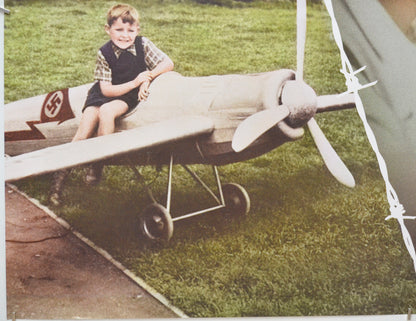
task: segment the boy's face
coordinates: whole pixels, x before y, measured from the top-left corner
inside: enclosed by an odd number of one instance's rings
[[[134,43],[135,39],[139,32],[139,28],[137,23],[130,24],[129,22],[124,23],[120,17],[110,26],[106,25],[105,29],[107,33],[110,37],[114,44],[121,49],[125,49],[129,47]]]

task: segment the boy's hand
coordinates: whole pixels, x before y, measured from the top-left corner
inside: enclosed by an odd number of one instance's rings
[[[145,101],[147,98],[149,94],[149,90],[148,89],[150,85],[150,80],[146,80],[148,81],[143,82],[140,87],[139,90],[138,97],[139,101]]]
[[[152,79],[150,71],[147,70],[141,73],[136,77],[134,81],[135,81],[136,87],[137,87],[141,86],[144,82],[149,81],[149,83]]]

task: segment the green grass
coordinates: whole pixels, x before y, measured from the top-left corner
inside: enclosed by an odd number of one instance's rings
[[[286,144],[261,157],[244,162],[220,167],[223,182],[233,181],[245,186],[251,196],[252,208],[248,216],[237,221],[225,221],[221,215],[204,216],[176,223],[172,241],[164,246],[144,248],[137,233],[137,214],[149,203],[145,192],[128,169],[117,167],[106,167],[104,180],[95,189],[83,186],[83,169],[73,170],[64,193],[65,205],[53,210],[89,238],[109,252],[190,316],[202,317],[389,314],[404,313],[416,303],[416,282],[411,260],[404,246],[397,222],[383,220],[389,214],[384,184],[358,115],[352,110],[316,116],[318,123],[356,178],[357,188],[346,188],[333,179],[325,168],[309,134],[298,142]],[[166,1],[130,1],[140,10],[142,31],[174,60],[176,71],[188,76],[269,71],[281,68],[296,68],[296,46],[295,7],[289,2],[257,2],[232,8],[197,4],[189,1]],[[108,39],[103,28],[107,8],[116,2],[110,1],[53,1],[5,0],[5,6],[13,13],[5,17],[5,101],[9,102],[61,88],[77,86],[92,81],[96,50]],[[322,5],[309,6],[305,69],[305,79],[320,94],[343,92],[345,88],[337,47],[331,39],[330,21]],[[183,213],[210,203],[179,168],[175,175],[173,213]],[[50,175],[20,182],[18,187],[46,204],[51,179]],[[159,173],[152,168],[143,168],[158,198],[163,199],[166,179],[166,168]],[[208,182],[213,183],[209,168],[197,167]]]

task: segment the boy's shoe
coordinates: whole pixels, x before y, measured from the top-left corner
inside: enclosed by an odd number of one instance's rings
[[[70,173],[70,169],[63,169],[65,170],[60,170],[55,172],[53,175],[53,180],[50,192],[49,200],[53,205],[58,206],[60,205],[62,188],[63,188],[64,182],[66,178],[69,174]]]
[[[84,180],[86,185],[89,186],[94,186],[98,184],[100,182],[102,175],[104,165],[100,163],[95,163],[97,164],[93,164],[88,168],[87,173]]]

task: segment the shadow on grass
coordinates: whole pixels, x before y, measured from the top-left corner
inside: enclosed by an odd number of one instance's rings
[[[362,169],[362,164],[354,164],[350,166],[357,179],[357,187],[352,190],[341,185],[331,176],[322,164],[313,166],[290,173],[282,171],[268,158],[263,157],[238,166],[232,165],[219,168],[225,181],[234,181],[245,186],[251,198],[251,210],[248,216],[232,219],[222,211],[210,213],[179,221],[174,224],[174,233],[171,246],[181,242],[197,242],[201,240],[220,237],[225,234],[238,232],[249,233],[258,226],[261,231],[261,226],[282,226],[293,220],[308,222],[308,230],[321,223],[329,217],[333,219],[345,209],[340,199],[346,199],[362,188],[361,182],[373,182],[378,170],[369,171]],[[73,170],[67,182],[63,195],[63,206],[52,209],[82,233],[104,248],[113,250],[118,253],[130,248],[134,251],[142,251],[144,242],[139,233],[139,217],[143,209],[150,203],[144,189],[134,178],[128,170],[121,167],[111,167],[106,169],[104,179],[97,187],[87,187],[83,182],[84,169]],[[195,186],[193,182],[180,176],[174,185],[171,211],[173,217],[216,205],[204,191]],[[20,183],[27,193],[46,204],[52,175],[45,175],[39,178],[29,179]],[[153,181],[154,193],[158,200],[165,200],[165,179],[163,172],[160,178],[154,177],[155,173],[149,172],[150,177]],[[331,199],[333,199],[341,209],[331,206]],[[244,176],[235,175],[235,171],[244,172]],[[208,171],[202,177],[210,179]],[[325,209],[329,214],[321,216]],[[157,250],[159,246],[150,247]]]

